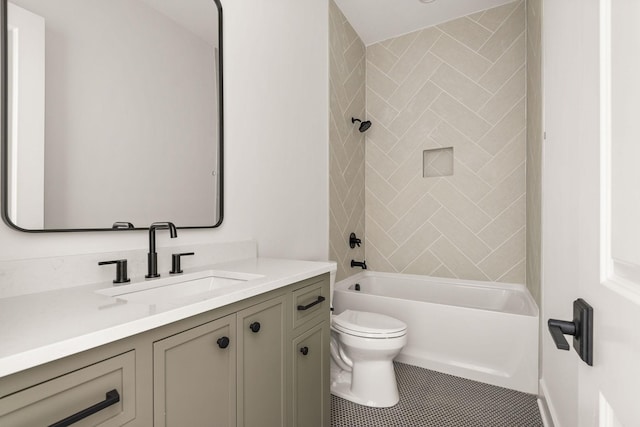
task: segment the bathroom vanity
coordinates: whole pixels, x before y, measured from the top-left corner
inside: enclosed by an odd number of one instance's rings
[[[4,341],[0,356],[0,424],[14,427],[40,425],[159,426],[329,426],[329,276],[330,264],[257,258],[230,263],[211,271],[232,271],[252,278],[209,293],[163,302],[156,295],[151,303],[119,296],[103,295],[105,283],[0,300],[0,321],[13,321],[12,327],[2,329]]]

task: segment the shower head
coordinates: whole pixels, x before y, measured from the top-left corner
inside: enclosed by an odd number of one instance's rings
[[[359,119],[354,118],[352,117],[351,121],[353,122],[351,123],[360,122],[359,131],[362,133],[368,130],[371,126],[371,121],[362,121]]]

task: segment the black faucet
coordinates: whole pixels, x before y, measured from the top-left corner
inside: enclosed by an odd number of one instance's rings
[[[151,224],[149,228],[149,242],[148,265],[148,274],[144,276],[147,278],[156,278],[161,276],[157,271],[157,255],[156,248],[155,233],[157,229],[169,229],[171,239],[177,237],[177,232],[175,227],[173,223],[169,222],[157,222]]]
[[[367,269],[366,260],[361,261],[363,262],[354,261],[356,260],[351,260],[351,268],[360,267],[365,270]]]

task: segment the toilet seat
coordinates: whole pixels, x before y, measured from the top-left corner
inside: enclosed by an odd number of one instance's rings
[[[403,322],[395,318],[377,313],[350,310],[346,310],[340,314],[332,316],[332,327],[337,331],[351,335],[366,338],[374,338],[383,339],[400,337],[406,335],[407,325]]]

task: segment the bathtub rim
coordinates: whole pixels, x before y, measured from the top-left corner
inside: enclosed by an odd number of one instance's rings
[[[497,313],[503,313],[511,315],[531,317],[539,317],[539,309],[537,304],[525,284],[498,282],[480,281],[474,280],[445,278],[430,276],[411,274],[382,272],[371,270],[367,270],[348,277],[335,283],[335,291],[348,291],[348,287],[363,279],[370,277],[393,278],[401,277],[421,281],[481,288],[516,291],[522,294],[528,306],[530,313],[506,313],[502,311],[488,309],[477,307],[469,307],[459,306],[452,304],[445,304],[429,301],[427,303],[478,310],[487,311]],[[366,294],[388,298],[403,300],[411,300],[404,298],[371,294]]]

